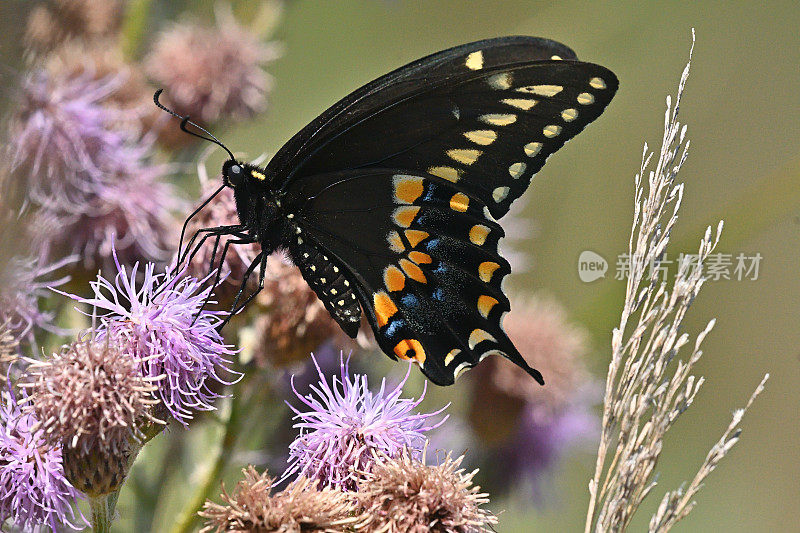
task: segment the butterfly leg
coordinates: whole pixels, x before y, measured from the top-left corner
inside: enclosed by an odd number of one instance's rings
[[[217,235],[236,234],[242,232],[245,228],[240,225],[228,225],[224,226],[220,226],[200,229],[195,232],[187,244],[187,246],[182,256],[179,256],[176,266],[176,270],[188,257],[190,262],[193,257],[198,253],[207,238]],[[194,244],[198,237],[201,233],[205,234],[196,245]]]
[[[220,327],[224,327],[231,319],[235,315],[247,306],[260,292],[263,288],[266,274],[267,255],[262,251],[253,261],[246,271],[228,317],[224,320]],[[246,300],[240,304],[238,303],[246,287],[248,279],[257,266],[260,265],[259,274],[258,288],[246,298]]]
[[[222,254],[220,258],[220,266],[224,261],[225,257],[227,256],[228,250],[231,244],[251,244],[255,242],[249,235],[238,233],[239,234],[232,234],[238,238],[227,240],[223,248]],[[195,316],[194,320],[196,320],[199,315],[208,303],[213,293],[214,288],[218,285],[221,279],[221,268],[218,268],[216,272],[214,280],[210,287],[209,291],[202,305]]]

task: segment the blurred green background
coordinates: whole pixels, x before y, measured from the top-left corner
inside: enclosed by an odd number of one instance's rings
[[[456,44],[494,36],[521,34],[549,37],[571,46],[582,59],[610,67],[621,80],[620,92],[603,116],[550,160],[524,198],[528,216],[535,221],[528,244],[534,267],[512,280],[518,289],[545,291],[555,296],[592,333],[597,375],[603,377],[611,330],[618,320],[625,283],[613,279],[616,256],[626,251],[632,213],[633,177],[638,168],[643,142],[660,146],[665,96],[674,93],[687,58],[693,26],[697,33],[694,61],[680,114],[688,125],[692,151],[680,177],[687,184],[683,208],[669,255],[694,251],[705,226],[726,219],[719,252],[763,256],[758,280],[708,282],[690,313],[685,330],[695,334],[712,316],[718,319],[698,369],[708,380],[697,401],[670,433],[659,466],[658,485],[631,530],[640,530],[665,491],[692,477],[708,450],[766,371],[773,377],[745,419],[743,438],[699,493],[697,508],[676,531],[800,531],[800,424],[796,413],[800,399],[800,333],[797,324],[800,307],[800,66],[800,4],[793,2],[614,3],[510,1],[476,2],[457,1],[417,2],[371,0],[338,2],[289,1],[275,37],[285,45],[285,55],[269,70],[276,80],[269,113],[221,136],[236,151],[274,153],[285,140],[337,99],[375,77],[416,58]],[[588,497],[586,487],[594,465],[593,450],[570,456],[552,477],[552,493],[543,507],[493,500],[493,509],[502,511],[498,531],[582,531]],[[19,66],[18,32],[29,3],[5,0],[2,7],[3,61],[12,71]],[[576,260],[583,250],[594,250],[610,262],[608,277],[589,284],[579,281]],[[213,12],[213,1],[160,3],[151,24],[160,25],[187,7],[204,15]],[[238,15],[248,15],[248,2],[233,2]]]

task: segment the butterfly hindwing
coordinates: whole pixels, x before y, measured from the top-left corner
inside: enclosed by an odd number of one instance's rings
[[[431,380],[438,384],[451,384],[460,372],[475,365],[488,354],[501,354],[527,367],[501,328],[502,317],[509,309],[509,302],[502,289],[502,278],[510,272],[509,264],[496,251],[504,230],[485,211],[483,202],[462,192],[455,184],[434,176],[409,174],[397,169],[370,169],[308,180],[306,191],[310,199],[296,215],[301,245],[324,247],[333,260],[342,265],[355,286],[379,345],[389,356],[415,360]],[[336,208],[345,201],[346,207]]]

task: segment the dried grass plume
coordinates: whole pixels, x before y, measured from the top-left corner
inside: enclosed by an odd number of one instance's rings
[[[683,319],[704,283],[703,266],[719,240],[723,222],[713,231],[710,225],[701,240],[698,253],[680,264],[673,283],[661,282],[657,267],[664,254],[677,218],[684,190],[683,184],[674,182],[686,158],[689,142],[684,143],[686,127],[677,121],[679,105],[691,64],[691,57],[682,74],[674,106],[668,95],[662,144],[653,169],[650,164],[653,156],[645,143],[640,169],[635,179],[634,219],[629,243],[630,269],[620,324],[613,330],[611,360],[607,376],[601,437],[594,476],[589,484],[590,500],[584,532],[625,531],[641,503],[655,486],[654,475],[666,433],[685,410],[691,406],[705,379],[690,374],[702,354],[701,344],[714,325],[714,319],[691,341],[690,334],[682,332]],[[703,480],[738,439],[737,427],[744,412],[763,388],[766,375],[743,410],[738,411],[688,487],[667,493],[650,523],[650,532],[665,532],[690,511],[694,503],[690,500],[698,491]],[[689,345],[689,358],[678,359],[679,351]]]

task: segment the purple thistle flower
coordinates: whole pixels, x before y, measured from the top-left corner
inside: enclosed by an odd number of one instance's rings
[[[95,79],[95,69],[88,62],[79,73],[68,69],[35,71],[24,83],[20,109],[12,123],[10,137],[13,141],[10,147],[12,176],[24,193],[24,200],[42,207],[40,214],[49,227],[42,237],[43,247],[57,257],[78,252],[88,265],[101,264],[110,254],[112,236],[128,265],[141,256],[167,258],[166,240],[175,223],[170,213],[185,207],[175,195],[173,188],[161,180],[173,167],[151,162],[156,134],[141,135],[139,122],[145,108],[123,107],[114,100],[125,88],[131,72],[119,70],[114,74]]]
[[[0,323],[7,323],[16,340],[22,340],[34,345],[34,328],[40,328],[56,334],[65,334],[63,330],[52,325],[53,313],[41,310],[39,306],[39,299],[48,295],[47,287],[57,287],[67,282],[70,277],[64,277],[50,281],[43,280],[57,270],[75,261],[75,257],[68,257],[50,265],[42,266],[40,261],[32,258],[13,257],[0,261]]]
[[[124,76],[116,75],[97,80],[88,72],[75,76],[54,76],[43,69],[34,72],[24,81],[22,99],[17,117],[12,123],[10,138],[14,140],[10,155],[12,171],[22,170],[27,180],[24,187],[27,199],[38,204],[57,205],[59,209],[68,212],[80,212],[87,198],[93,194],[97,185],[106,181],[130,160],[140,158],[137,133],[134,128],[119,127],[120,123],[130,122],[139,116],[137,111],[112,109],[107,104],[110,97],[125,84]]]
[[[133,356],[139,359],[143,376],[158,379],[156,395],[175,419],[186,426],[194,410],[214,410],[213,401],[221,396],[212,390],[210,384],[230,385],[241,376],[229,368],[230,358],[235,353],[216,329],[226,313],[217,311],[203,311],[195,318],[212,287],[202,288],[205,280],[154,273],[155,266],[150,262],[144,267],[142,284],[137,287],[138,263],[133,266],[129,275],[113,253],[117,272],[113,282],[99,276],[91,285],[94,293],[94,298],[72,297],[80,302],[108,311],[97,331],[99,340],[109,334],[128,343]],[[234,381],[227,381],[218,374],[219,367],[234,376]]]
[[[295,473],[318,481],[321,486],[340,487],[345,490],[356,490],[358,478],[357,471],[369,472],[376,451],[395,458],[405,449],[416,457],[420,457],[426,442],[424,433],[440,426],[448,416],[433,425],[427,422],[430,417],[440,414],[447,406],[433,413],[411,413],[424,399],[425,389],[417,400],[400,398],[411,369],[394,389],[387,391],[386,380],[382,380],[379,391],[374,393],[369,390],[366,375],[349,376],[349,364],[340,356],[340,378],[334,377],[330,386],[312,354],[312,358],[319,374],[319,383],[311,386],[312,393],[305,396],[298,393],[292,379],[292,388],[296,395],[310,410],[303,413],[290,405],[297,421],[293,426],[300,429],[300,434],[289,447],[289,466],[280,479],[284,480]]]
[[[79,521],[86,522],[84,517],[75,511],[74,502],[83,496],[64,477],[61,447],[49,447],[46,443],[41,429],[34,430],[38,423],[34,415],[22,413],[10,389],[3,393],[0,408],[0,496],[0,524],[10,517],[18,527],[28,530],[44,529],[46,525],[53,531],[60,530],[59,525],[66,525],[74,529],[82,527]]]
[[[169,255],[167,250],[170,235],[174,233],[174,220],[170,212],[179,210],[184,206],[175,195],[172,187],[160,180],[163,170],[162,166],[141,167],[136,177],[129,176],[98,186],[93,197],[87,200],[82,213],[76,216],[56,217],[61,219],[61,240],[70,247],[62,252],[81,254],[85,262],[108,268],[114,268],[107,259],[111,256],[112,245],[117,252],[123,264],[131,264],[141,257],[164,259]]]

